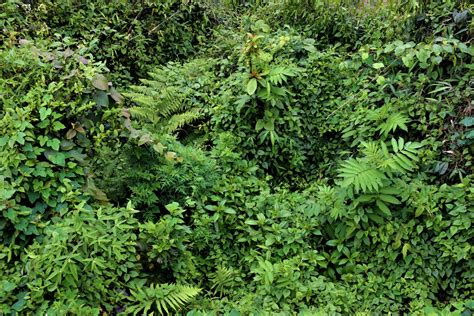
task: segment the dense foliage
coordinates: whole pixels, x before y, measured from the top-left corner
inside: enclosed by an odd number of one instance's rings
[[[129,314],[246,315],[390,314],[469,315],[474,311],[474,236],[472,226],[474,219],[474,119],[473,6],[466,1],[385,1],[375,4],[364,1],[277,1],[268,3],[231,1],[33,1],[5,0],[0,7],[0,314],[98,315]]]

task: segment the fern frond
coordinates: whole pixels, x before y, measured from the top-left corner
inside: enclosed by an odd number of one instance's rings
[[[403,112],[402,114],[401,112],[390,115],[385,122],[381,123],[377,128],[384,136],[387,136],[389,132],[393,132],[397,130],[397,129],[401,129],[408,132],[408,128],[406,124],[410,122],[410,119]]]
[[[171,311],[177,310],[183,307],[202,291],[198,288],[184,285],[170,284],[160,284],[158,285],[153,285],[146,287],[137,287],[130,291],[131,295],[127,298],[132,301],[132,305],[127,308],[126,313],[133,313],[134,315],[141,314],[146,314],[149,310],[153,309],[157,311],[162,315],[169,315]]]
[[[143,107],[148,107],[154,110],[157,116],[168,117],[174,113],[181,110],[184,106],[184,103],[176,88],[172,87],[161,88],[157,88],[159,92],[150,87],[138,86],[130,86],[131,92],[124,93],[124,96],[128,97],[135,103]]]
[[[210,274],[210,280],[212,284],[211,289],[213,289],[217,292],[223,293],[225,289],[225,288],[230,286],[234,283],[234,279],[237,274],[237,272],[235,269],[226,267],[218,266],[216,270],[216,272]]]
[[[379,165],[385,160],[385,157],[383,152],[378,142],[362,142],[361,144],[363,147],[362,151],[369,162],[378,166]]]
[[[203,116],[202,115],[202,112],[198,109],[193,109],[184,113],[176,114],[170,117],[166,126],[166,132],[171,133],[182,127],[187,124],[189,124]]]
[[[275,85],[276,84],[280,85],[284,82],[286,82],[288,77],[292,77],[297,75],[298,73],[298,68],[294,66],[278,66],[271,69],[268,74],[267,79],[269,81],[273,84]]]
[[[339,173],[338,177],[343,178],[342,186],[346,187],[352,185],[357,193],[361,191],[365,193],[368,192],[376,192],[383,186],[383,182],[386,178],[383,172],[376,169],[373,165],[369,164],[364,161],[360,159],[350,159],[342,163]]]
[[[169,62],[167,65],[161,66],[149,73],[149,78],[140,80],[141,83],[130,87],[129,91],[122,94],[137,105],[131,108],[130,112],[135,118],[143,123],[147,124],[146,128],[154,133],[171,133],[184,126],[203,116],[203,111],[197,109],[205,107],[207,100],[212,90],[212,79],[214,76],[212,65],[212,60],[206,59],[196,59],[191,62],[182,64]],[[287,76],[292,73],[287,71],[283,74]]]
[[[139,106],[141,107],[133,107],[129,109],[129,113],[130,112],[132,116],[141,120],[145,120],[155,124],[161,119],[155,110],[147,107]]]
[[[386,156],[389,159],[386,159],[383,166],[392,170],[396,172],[405,173],[413,170],[416,166],[416,162],[420,161],[419,160],[418,155],[418,150],[422,145],[416,142],[411,142],[405,143],[404,138],[399,138],[398,141],[392,138],[391,143],[393,153]],[[381,145],[386,147],[386,144]]]

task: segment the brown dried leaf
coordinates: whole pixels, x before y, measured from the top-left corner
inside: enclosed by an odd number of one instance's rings
[[[122,111],[122,115],[127,118],[130,118],[130,113],[128,108],[123,108]]]
[[[30,41],[29,41],[25,39],[20,39],[19,41],[19,45],[26,45],[30,44]]]
[[[112,87],[110,90],[110,93],[109,93],[112,98],[113,99],[119,104],[123,102],[124,98],[123,97],[116,89]]]
[[[70,75],[67,75],[61,78],[64,80],[70,79],[70,78],[74,77],[77,73],[78,72],[77,69],[73,69],[69,74]]]
[[[56,60],[54,60],[53,63],[53,67],[57,69],[59,69],[63,68],[63,67],[60,61]]]

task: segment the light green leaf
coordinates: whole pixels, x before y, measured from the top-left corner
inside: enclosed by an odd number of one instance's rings
[[[247,84],[246,90],[249,95],[253,95],[255,92],[257,88],[257,80],[254,78],[251,78]]]
[[[411,248],[411,246],[407,243],[405,243],[402,249],[402,254],[404,259],[407,256],[408,250],[412,249]]]
[[[373,66],[373,68],[378,69],[384,68],[385,67],[383,63],[374,63]]]
[[[53,111],[49,108],[45,108],[43,107],[41,108],[40,108],[39,112],[40,116],[40,120],[42,121],[46,119],[52,112]]]

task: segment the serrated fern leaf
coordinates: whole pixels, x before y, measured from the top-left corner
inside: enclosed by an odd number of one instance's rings
[[[397,129],[401,129],[408,132],[408,128],[406,124],[410,122],[410,120],[406,114],[402,113],[394,113],[388,117],[386,121],[380,124],[377,129],[385,136],[386,136],[390,133],[388,132],[393,132],[397,130]]]
[[[159,93],[155,90],[148,87],[138,86],[130,86],[131,92],[125,93],[123,95],[129,98],[135,103],[143,107],[147,107],[154,110],[157,116],[168,117],[174,113],[183,109],[184,105],[183,101],[178,92],[175,88],[171,87],[165,88],[159,88]]]
[[[170,133],[173,132],[187,124],[189,124],[198,119],[202,116],[202,113],[198,110],[200,109],[195,109],[193,110],[171,116],[168,121],[166,127],[166,132]]]
[[[418,155],[418,149],[422,146],[420,143],[412,142],[407,142],[406,144],[403,138],[399,138],[398,141],[394,139],[391,139],[391,142],[393,153],[388,155],[384,163],[384,167],[386,167],[390,169],[397,172],[404,173],[411,171],[416,167],[416,162],[420,161],[419,160]]]
[[[277,84],[280,85],[284,82],[286,82],[288,77],[292,77],[297,75],[298,74],[298,70],[299,69],[294,66],[278,66],[273,68],[269,71],[267,79],[273,84]]]
[[[362,142],[361,145],[363,146],[362,151],[364,154],[367,160],[376,165],[379,165],[385,158],[384,153],[378,142]]]
[[[137,287],[130,291],[130,295],[127,299],[133,302],[127,308],[126,313],[133,313],[134,315],[141,314],[147,314],[148,311],[153,310],[157,311],[162,315],[169,315],[171,311],[174,311],[180,309],[184,306],[200,293],[201,290],[198,288],[184,285],[168,284],[161,284],[157,285],[153,285],[146,287]]]
[[[357,193],[361,191],[365,193],[368,192],[376,192],[383,186],[383,182],[386,178],[383,172],[379,171],[373,166],[359,159],[350,159],[342,163],[339,173],[338,177],[343,177],[342,186],[346,187],[352,185]]]
[[[130,112],[132,116],[141,120],[145,120],[152,123],[156,123],[160,120],[160,116],[158,114],[154,109],[146,107],[140,107],[142,106],[138,107],[134,107],[129,109]]]
[[[183,64],[177,63],[168,63],[167,65],[159,67],[149,74],[149,79],[141,79],[139,85],[131,86],[128,92],[123,94],[131,100],[136,105],[129,110],[134,119],[146,124],[146,129],[158,134],[172,133],[202,116],[202,112],[196,109],[203,105],[211,87],[211,81],[206,79],[213,76],[212,68],[209,63],[210,59],[196,59],[191,62]],[[284,74],[289,75],[285,71]]]
[[[213,289],[217,292],[223,293],[226,287],[230,287],[234,282],[234,277],[236,276],[237,272],[235,269],[226,267],[219,266],[218,268],[217,266],[216,272],[210,274],[210,280],[212,284],[211,289]]]

